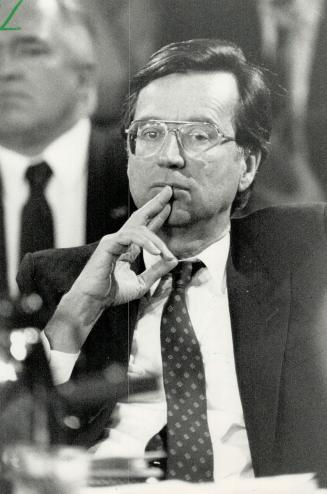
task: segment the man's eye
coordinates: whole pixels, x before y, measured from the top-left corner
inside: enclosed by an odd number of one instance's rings
[[[203,132],[193,132],[189,134],[190,138],[195,141],[201,142],[205,142],[209,140],[209,135]]]
[[[140,137],[143,139],[148,140],[155,140],[159,138],[161,134],[160,131],[159,131],[155,129],[145,129],[140,133]]]

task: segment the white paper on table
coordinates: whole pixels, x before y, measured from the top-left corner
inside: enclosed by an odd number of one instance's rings
[[[144,483],[140,484],[121,485],[108,487],[103,487],[87,488],[82,490],[80,494],[304,494],[323,493],[319,490],[314,474],[307,473],[305,474],[288,475],[251,479],[228,479],[215,483],[201,483],[195,484],[184,482],[171,480],[158,482],[149,484]]]

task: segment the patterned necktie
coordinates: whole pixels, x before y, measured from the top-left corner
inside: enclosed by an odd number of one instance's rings
[[[43,162],[28,167],[25,177],[29,184],[30,188],[30,194],[28,199],[23,208],[21,222],[21,233],[20,250],[21,258],[28,252],[33,252],[44,249],[50,248],[54,246],[54,230],[52,214],[44,193],[46,185],[52,175],[52,171],[47,163]]]
[[[200,267],[201,263],[181,262],[172,272],[172,290],[163,310],[161,325],[161,343],[163,370],[163,378],[167,404],[167,478],[172,478],[194,482],[209,481],[213,480],[213,451],[208,427],[207,416],[206,386],[204,368],[200,347],[187,310],[185,298],[185,289],[192,276],[193,266]]]

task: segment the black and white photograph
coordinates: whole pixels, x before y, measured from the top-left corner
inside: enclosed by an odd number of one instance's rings
[[[0,0],[0,494],[327,494],[327,0]]]

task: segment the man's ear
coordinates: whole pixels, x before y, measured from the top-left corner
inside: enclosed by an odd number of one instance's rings
[[[79,91],[82,99],[88,110],[88,115],[92,115],[96,109],[97,105],[97,95],[98,91],[97,87],[98,83],[97,70],[95,64],[91,63],[84,63],[78,68],[79,86]]]
[[[239,182],[238,191],[241,192],[247,189],[253,182],[261,160],[262,154],[260,150],[254,151],[249,149],[243,151],[242,169]]]

